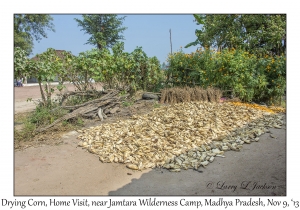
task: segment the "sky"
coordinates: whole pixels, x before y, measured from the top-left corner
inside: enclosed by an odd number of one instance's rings
[[[124,44],[125,51],[130,53],[137,47],[141,47],[146,53],[148,57],[156,56],[160,61],[161,63],[166,62],[167,56],[171,52],[170,41],[170,35],[169,31],[171,28],[172,40],[172,52],[180,51],[180,46],[185,53],[189,53],[194,51],[200,46],[192,46],[188,48],[184,48],[185,45],[196,40],[195,31],[201,27],[195,24],[193,14],[175,15],[133,15],[131,14],[126,16],[122,26],[128,27],[122,34],[126,40],[121,40]],[[53,48],[57,50],[63,50],[70,51],[75,55],[96,47],[85,43],[86,43],[90,36],[90,35],[81,30],[74,18],[83,19],[80,14],[75,15],[65,14],[67,15],[57,14],[52,15],[55,32],[47,31],[47,37],[38,42],[34,40],[34,46],[32,54],[30,56],[32,57],[47,50],[47,48]]]

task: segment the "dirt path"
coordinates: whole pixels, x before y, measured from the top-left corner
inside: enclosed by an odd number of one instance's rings
[[[60,144],[53,146],[47,145],[35,148],[31,147],[21,151],[15,151],[14,156],[14,195],[91,195],[203,195],[266,195],[270,196],[277,195],[286,195],[286,131],[284,127],[283,129],[270,129],[272,134],[277,138],[271,138],[269,133],[267,133],[260,137],[260,141],[249,145],[245,145],[241,152],[225,152],[226,158],[218,158],[200,173],[192,170],[189,170],[176,173],[158,169],[148,170],[142,172],[129,170],[122,164],[104,164],[99,161],[98,157],[78,147],[77,132],[73,131],[63,137]],[[15,111],[31,110],[24,103],[28,96],[33,98],[39,95],[38,88],[26,87],[15,89]]]

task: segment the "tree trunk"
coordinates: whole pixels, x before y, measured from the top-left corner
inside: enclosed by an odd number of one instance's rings
[[[38,83],[39,85],[42,98],[42,100],[45,106],[46,100],[46,99],[42,88],[40,80],[38,80]]]
[[[102,49],[102,45],[98,43],[97,42],[97,46],[100,51]]]
[[[85,79],[84,90],[86,91],[87,90],[88,82],[88,74],[86,69],[85,75]]]
[[[50,103],[51,105],[51,88],[49,84],[48,83],[45,85],[46,96],[47,98],[46,103],[47,107]]]

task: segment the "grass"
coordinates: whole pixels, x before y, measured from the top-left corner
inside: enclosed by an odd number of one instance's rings
[[[55,104],[54,106],[50,108],[42,106],[37,106],[34,112],[29,116],[28,117],[29,122],[33,123],[34,124],[38,127],[44,126],[48,125],[52,123],[57,119],[63,116],[69,112],[65,110],[60,108],[59,108],[52,111],[53,108],[55,108]]]
[[[24,120],[24,128],[20,130],[16,130],[15,128],[14,133],[14,139],[17,141],[27,141],[33,137],[34,135],[34,131],[36,128],[34,124],[29,122],[28,120]]]
[[[19,142],[22,141],[27,141],[32,140],[35,136],[40,135],[34,131],[38,128],[46,126],[52,123],[57,119],[65,115],[69,111],[59,108],[58,108],[54,110],[52,109],[56,107],[55,103],[54,106],[50,108],[41,106],[37,106],[34,112],[23,114],[19,114],[15,115],[15,124],[23,124],[23,128],[21,129],[15,129],[14,132],[14,137],[15,141]],[[60,131],[72,130],[78,127],[82,127],[84,124],[84,122],[82,118],[78,117],[78,118],[62,121],[61,126],[55,126],[58,128],[54,128],[55,132]]]
[[[126,90],[122,90],[121,92],[120,90],[119,96],[123,96],[127,94],[127,91]]]
[[[130,106],[134,104],[134,102],[130,101],[123,101],[122,103],[123,107],[127,107]]]

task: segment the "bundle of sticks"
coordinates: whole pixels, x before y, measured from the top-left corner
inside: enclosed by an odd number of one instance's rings
[[[104,91],[100,91],[102,92],[102,96],[93,100],[80,104],[72,106],[65,106],[57,107],[69,110],[71,111],[62,117],[54,121],[54,122],[47,126],[36,130],[38,132],[42,132],[65,120],[68,120],[79,116],[84,117],[94,118],[98,116],[101,120],[105,119],[106,115],[104,114],[105,110],[112,108],[121,103],[122,100],[128,96],[129,96],[129,94],[121,95],[120,97],[120,91],[118,90],[108,90]],[[63,97],[74,95],[77,94],[74,92],[67,92]]]

